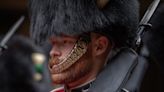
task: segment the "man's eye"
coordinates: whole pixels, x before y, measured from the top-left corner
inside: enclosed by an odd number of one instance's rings
[[[70,44],[72,42],[68,41],[65,41],[62,43],[66,44]]]
[[[64,44],[68,43],[68,41],[63,41]]]
[[[53,45],[56,45],[56,42],[54,41],[50,43]]]
[[[62,44],[72,45],[70,44],[75,44],[75,42],[74,41],[70,41],[66,40],[62,42],[64,43]]]

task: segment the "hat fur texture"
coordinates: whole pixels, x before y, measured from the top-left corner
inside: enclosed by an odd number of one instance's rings
[[[109,35],[115,40],[116,44],[121,45],[132,42],[136,34],[135,30],[136,31],[138,23],[138,1],[136,0],[109,0],[109,2],[103,8],[99,8],[96,2],[96,0],[30,0],[29,3],[29,7],[31,22],[31,29],[30,27],[32,39],[33,38],[38,43],[42,42],[43,41],[48,37],[52,35],[60,35],[62,34],[74,36],[72,35],[79,35],[85,33],[92,32],[96,32]]]

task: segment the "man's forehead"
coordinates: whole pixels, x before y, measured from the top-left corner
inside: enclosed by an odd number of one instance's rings
[[[55,39],[78,39],[80,37],[76,35],[68,35],[62,34],[60,35],[54,35],[50,36],[50,40]]]

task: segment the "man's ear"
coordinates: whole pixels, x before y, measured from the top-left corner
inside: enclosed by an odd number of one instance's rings
[[[111,46],[110,42],[108,38],[104,36],[102,36],[98,37],[97,39],[95,39],[93,48],[95,49],[93,49],[94,51],[93,50],[94,55],[98,56],[101,55],[106,52],[107,49],[111,47]]]

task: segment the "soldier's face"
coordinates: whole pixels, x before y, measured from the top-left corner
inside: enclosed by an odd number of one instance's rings
[[[80,37],[74,37],[63,35],[64,36],[56,37],[52,37],[51,36],[50,41],[52,45],[52,48],[50,52],[50,57],[53,59],[49,61],[50,74],[51,72],[52,81],[56,84],[67,84],[76,81],[81,78],[87,75],[92,69],[94,64],[92,56],[92,45],[90,42],[87,46],[87,52],[84,54],[75,62],[69,66],[65,69],[63,68],[70,64],[72,62],[67,61],[66,63],[68,64],[63,64],[65,59],[67,59],[68,55],[70,54],[76,43],[79,38]]]

